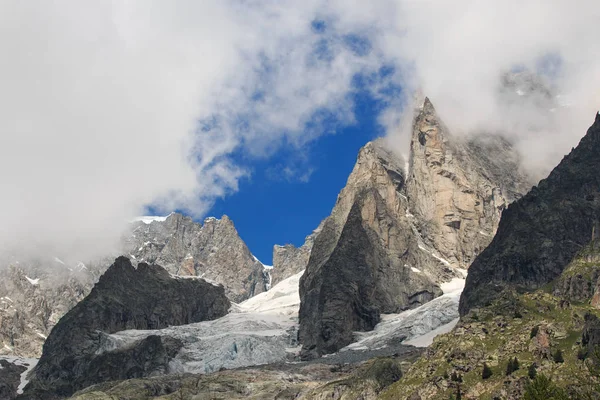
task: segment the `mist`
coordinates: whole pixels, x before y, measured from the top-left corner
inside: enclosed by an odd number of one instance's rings
[[[0,69],[0,253],[55,254],[83,260],[113,251],[128,221],[150,208],[164,215],[177,208],[199,219],[207,213],[215,200],[238,190],[238,183],[252,175],[251,164],[240,164],[232,154],[243,152],[250,160],[270,157],[288,145],[300,152],[326,132],[314,117],[325,112],[334,116],[339,126],[353,124],[353,78],[358,74],[371,77],[370,92],[386,105],[379,118],[398,147],[406,146],[412,119],[414,92],[419,91],[430,98],[453,134],[467,134],[479,131],[509,134],[516,143],[527,168],[536,176],[544,176],[583,136],[600,104],[600,53],[595,42],[600,35],[600,9],[594,1],[463,1],[264,1],[229,1],[121,2],[3,2],[0,6],[0,47],[4,51]],[[549,101],[502,92],[502,77],[513,70],[534,73],[551,93]],[[402,88],[401,96],[385,90],[392,84]],[[394,71],[382,77],[381,68]]]

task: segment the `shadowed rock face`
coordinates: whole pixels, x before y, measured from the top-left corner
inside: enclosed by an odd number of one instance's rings
[[[314,241],[305,273],[300,283],[301,304],[299,337],[303,345],[303,356],[308,358],[336,351],[351,342],[353,331],[370,330],[379,322],[381,313],[394,313],[421,305],[441,294],[438,284],[462,275],[476,254],[488,245],[495,232],[502,209],[528,187],[526,177],[518,172],[519,159],[509,142],[495,136],[453,137],[442,123],[429,99],[425,99],[423,107],[417,111],[413,128],[408,179],[403,158],[389,151],[387,143],[381,140],[369,143],[361,149],[356,164],[329,217],[324,221],[322,229]]]
[[[16,397],[21,375],[26,369],[26,367],[12,363],[4,359],[0,359],[0,399],[5,400],[12,400]]]
[[[600,113],[577,147],[571,151],[552,172],[525,196],[508,207],[503,213],[497,233],[492,242],[472,263],[460,304],[460,311],[463,316],[472,308],[486,305],[506,288],[535,289],[557,278],[581,249],[591,241],[593,229],[600,217],[600,144]]]
[[[223,287],[212,285],[200,279],[176,279],[160,266],[140,263],[136,270],[127,258],[119,257],[100,279],[89,295],[63,317],[52,331],[44,345],[42,356],[34,371],[23,398],[33,399],[66,396],[81,388],[109,379],[146,376],[160,371],[165,372],[169,359],[175,355],[181,344],[167,338],[152,336],[139,341],[128,349],[111,352],[102,347],[104,334],[128,329],[155,329],[215,319],[227,314],[230,304],[224,293]]]

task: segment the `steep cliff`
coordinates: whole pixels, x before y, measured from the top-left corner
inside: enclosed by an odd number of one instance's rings
[[[581,249],[591,241],[593,229],[600,219],[600,123],[600,113],[595,121],[577,147],[570,152],[552,172],[525,196],[512,204],[504,211],[496,235],[491,243],[472,263],[460,304],[460,312],[464,315],[472,308],[486,305],[506,288],[535,289],[557,278]]]
[[[415,118],[410,148],[410,174],[406,185],[410,209],[424,238],[442,257],[452,264],[461,268],[468,268],[472,261],[489,243],[497,228],[502,210],[509,204],[521,196],[529,188],[528,179],[520,170],[518,154],[508,141],[501,136],[481,134],[464,137],[453,137],[440,119],[429,99],[425,99],[423,106]]]

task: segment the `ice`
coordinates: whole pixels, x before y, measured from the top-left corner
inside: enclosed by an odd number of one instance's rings
[[[169,373],[209,373],[224,368],[236,368],[287,361],[301,350],[297,341],[299,303],[299,282],[304,270],[280,282],[269,290],[238,304],[233,303],[229,314],[219,319],[157,330],[129,330],[106,335],[99,353],[126,347],[150,335],[168,336],[181,340],[183,347],[169,364]],[[435,336],[452,328],[452,324],[458,317],[458,303],[464,283],[463,279],[456,278],[441,285],[444,294],[420,307],[397,314],[382,316],[382,322],[371,332],[355,333],[356,342],[343,349],[366,350],[384,347],[392,343],[409,342],[416,346],[428,345]]]
[[[397,314],[382,314],[382,320],[371,332],[355,332],[356,342],[349,345],[341,350],[359,350],[383,348],[391,344],[403,343],[421,347],[425,347],[432,343],[434,337],[450,330],[454,327],[459,316],[458,307],[460,296],[464,287],[465,279],[455,278],[450,281],[440,285],[444,294],[417,308]]]
[[[412,345],[416,347],[428,347],[433,343],[433,339],[437,336],[451,331],[455,327],[459,320],[459,318],[455,318],[455,319],[448,323],[437,328],[430,332],[423,335],[404,342],[403,343],[408,345]]]
[[[229,314],[216,320],[156,330],[129,330],[107,335],[102,351],[107,351],[123,347],[152,334],[177,338],[185,344],[169,366],[171,373],[208,373],[224,368],[233,368],[285,361],[291,353],[297,352],[297,331],[299,303],[299,281],[303,271],[273,286],[270,291],[262,293],[240,304],[233,304]]]

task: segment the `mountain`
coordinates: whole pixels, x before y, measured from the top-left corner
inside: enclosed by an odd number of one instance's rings
[[[299,338],[303,345],[304,358],[309,358],[336,351],[352,342],[355,331],[370,331],[380,322],[381,313],[395,313],[422,305],[442,294],[439,284],[464,275],[473,258],[489,243],[498,225],[501,211],[528,188],[527,176],[519,172],[519,157],[508,140],[489,135],[466,137],[453,136],[441,121],[429,99],[425,99],[422,107],[416,111],[407,173],[404,158],[388,150],[389,145],[381,140],[369,143],[361,149],[355,166],[330,215],[323,223],[321,231],[314,241],[305,273],[300,282],[301,305]]]
[[[389,387],[380,397],[384,399],[446,399],[459,393],[465,398],[515,398],[598,399],[600,391],[600,244],[597,237],[600,213],[600,179],[598,174],[600,161],[600,113],[580,142],[540,184],[505,210],[493,241],[472,263],[460,301],[461,320],[450,333],[438,337],[420,360],[413,364],[402,379]]]
[[[550,174],[520,200],[510,205],[504,212],[496,235],[491,243],[472,264],[460,305],[460,311],[463,316],[473,308],[487,305],[504,290],[511,288],[529,290],[538,288],[556,279],[579,251],[590,242],[593,230],[600,220],[600,134],[600,113],[576,148],[571,151]]]
[[[223,286],[216,286],[197,278],[175,278],[160,266],[141,263],[135,268],[127,257],[119,257],[103,275],[88,296],[67,313],[54,328],[44,344],[42,355],[31,376],[23,397],[33,399],[63,397],[92,384],[108,380],[146,376],[159,371],[167,371],[169,361],[183,345],[180,341],[153,335],[133,343],[125,349],[111,349],[101,352],[106,335],[126,329],[156,329],[214,319],[226,315],[231,304],[225,295]]]
[[[225,215],[221,219],[207,218],[201,225],[190,218],[177,213],[173,213],[166,217],[144,217],[132,222],[128,231],[122,236],[120,253],[109,255],[97,260],[73,263],[54,257],[26,260],[8,259],[0,263],[0,355],[15,355],[23,357],[40,357],[43,342],[59,319],[89,293],[101,274],[105,272],[118,254],[126,254],[134,263],[143,262],[161,264],[173,275],[188,276],[200,276],[223,285],[229,298],[235,302],[240,302],[266,290],[270,280],[270,273],[251,253],[237,232],[232,221]],[[286,262],[278,262],[277,280],[287,278]],[[299,266],[302,271],[306,265]]]
[[[122,252],[135,260],[158,264],[174,275],[204,277],[223,285],[229,298],[235,302],[240,302],[266,290],[269,280],[268,273],[263,266],[252,254],[239,235],[231,219],[225,215],[220,220],[213,217],[206,218],[203,224],[197,223],[190,218],[178,213],[172,213],[166,219],[160,218],[143,219],[133,223],[131,230],[122,240]]]

